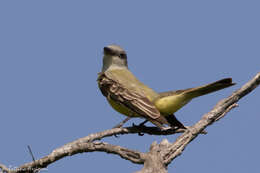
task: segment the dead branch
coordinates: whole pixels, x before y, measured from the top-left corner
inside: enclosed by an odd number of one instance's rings
[[[116,154],[123,158],[131,161],[134,163],[140,164],[144,163],[143,154],[140,152],[128,149],[123,147],[102,142],[89,142],[85,143],[75,143],[72,145],[66,145],[55,150],[50,154],[38,160],[32,161],[34,162],[27,163],[14,170],[8,171],[13,173],[16,172],[33,172],[34,170],[38,170],[42,168],[46,168],[49,164],[53,163],[58,160],[64,157],[73,155],[85,152],[90,152],[99,151],[103,152]]]
[[[144,153],[132,150],[115,145],[107,144],[109,143],[92,142],[98,140],[108,137],[121,134],[121,135],[128,134],[136,134],[143,133],[151,135],[170,135],[178,133],[182,133],[186,130],[182,129],[178,129],[174,130],[170,129],[165,131],[162,131],[156,127],[138,126],[131,126],[133,127],[119,128],[115,128],[103,131],[103,132],[94,133],[82,138],[80,138],[72,142],[65,144],[65,145],[54,150],[48,155],[40,159],[22,165],[18,168],[8,171],[8,168],[0,165],[0,169],[1,168],[9,173],[35,172],[36,171],[46,167],[50,164],[54,163],[56,161],[68,156],[74,155],[79,153],[86,152],[100,151],[119,155],[121,157],[134,163],[140,164],[144,164]],[[206,134],[206,132],[202,132],[202,134]]]
[[[186,146],[201,133],[205,133],[204,129],[208,126],[224,117],[231,109],[238,106],[237,103],[240,99],[256,88],[260,83],[260,72],[254,78],[232,94],[232,95],[218,102],[214,108],[210,112],[206,114],[194,125],[190,127],[185,131],[181,129],[177,130],[160,131],[160,130],[154,127],[145,127],[147,126],[139,127],[138,126],[123,128],[116,128],[97,133],[92,134],[74,141],[54,150],[48,155],[40,159],[33,162],[27,163],[14,170],[10,170],[4,165],[0,164],[1,172],[15,173],[22,172],[37,172],[39,169],[44,168],[58,160],[64,157],[73,155],[84,152],[91,152],[98,151],[115,154],[125,159],[137,164],[144,164],[143,169],[137,173],[167,173],[167,165],[171,163],[177,156],[181,155]],[[124,134],[130,134],[133,133],[145,133],[151,135],[169,135],[177,133],[184,133],[173,143],[169,143],[167,139],[163,140],[159,145],[155,141],[151,146],[149,152],[145,153],[128,149],[123,147],[102,142],[93,142],[103,138],[115,135]]]

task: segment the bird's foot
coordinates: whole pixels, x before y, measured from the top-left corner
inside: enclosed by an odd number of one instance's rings
[[[145,125],[143,125],[149,121],[147,120],[146,120],[141,123],[137,125],[136,126],[133,122],[132,125],[134,127],[138,127],[136,128],[141,127],[145,127]]]
[[[146,126],[144,125],[147,121],[148,123],[148,120],[145,120],[145,121],[139,124],[140,125],[135,125],[133,122],[132,126],[138,128],[142,128]],[[143,136],[145,134],[141,132],[138,132],[139,137],[140,136]]]

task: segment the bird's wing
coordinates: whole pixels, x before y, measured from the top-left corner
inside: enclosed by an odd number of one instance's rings
[[[144,118],[157,119],[162,116],[158,110],[152,102],[143,94],[137,91],[135,91],[128,89],[128,88],[111,77],[111,75],[107,75],[104,73],[100,73],[98,79],[98,83],[102,93],[104,96],[109,98],[116,102],[125,106],[131,110],[144,117]],[[166,122],[160,122],[163,123],[168,123]]]

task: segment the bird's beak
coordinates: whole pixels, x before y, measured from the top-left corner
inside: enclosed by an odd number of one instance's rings
[[[108,47],[104,47],[104,54],[108,54],[111,53],[111,49]]]

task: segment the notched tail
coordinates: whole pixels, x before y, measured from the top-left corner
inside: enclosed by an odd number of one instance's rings
[[[196,97],[211,93],[212,92],[213,92],[232,86],[236,84],[234,83],[232,83],[232,78],[226,78],[215,82],[199,87],[189,89],[186,94],[187,94],[192,97]]]

